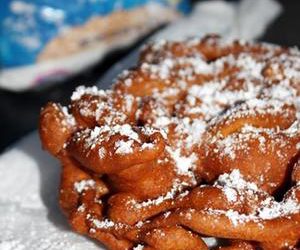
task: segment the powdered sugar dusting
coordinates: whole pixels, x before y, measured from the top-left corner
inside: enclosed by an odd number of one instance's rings
[[[93,223],[97,228],[101,229],[105,229],[110,228],[116,225],[115,224],[113,221],[106,219],[102,221],[95,219],[94,218]]]
[[[273,197],[269,196],[261,201],[259,206],[252,211],[251,213],[247,214],[243,214],[236,211],[232,209],[226,210],[228,211],[208,209],[208,212],[212,214],[223,214],[228,217],[234,226],[236,226],[240,223],[246,223],[244,222],[254,221],[259,223],[266,220],[270,220],[284,217],[292,215],[300,212],[300,205],[295,196],[294,190],[291,195],[282,201],[281,202],[275,201]],[[232,202],[236,202],[238,197],[238,199],[243,199],[247,198],[254,199],[259,192],[264,194],[264,191],[259,190],[257,186],[253,183],[245,181],[243,177],[237,169],[235,169],[229,174],[224,174],[219,177],[214,186],[218,187],[222,189],[228,201]]]
[[[183,175],[189,175],[193,177],[193,174],[194,164],[197,159],[197,158],[196,154],[191,154],[191,155],[187,157],[183,156],[180,155],[180,149],[173,151],[169,148],[167,148],[167,150],[171,155],[172,159],[174,159],[176,165],[177,173]]]
[[[81,86],[80,86],[76,88],[76,89],[73,93],[71,97],[71,100],[74,101],[78,100],[84,95],[96,95],[103,96],[105,95],[105,91],[104,90],[100,90],[95,86],[89,87]]]
[[[258,188],[256,184],[254,183],[245,181],[243,177],[238,169],[234,169],[230,174],[225,173],[225,174],[219,176],[219,177],[215,185],[217,185],[229,187],[239,190],[244,189],[253,190],[254,192],[258,190]]]
[[[140,244],[139,244],[132,249],[134,250],[143,250],[144,248],[144,246]]]
[[[107,153],[105,148],[104,147],[100,147],[98,151],[99,154],[99,158],[102,159],[106,156],[106,152]]]
[[[118,154],[124,155],[125,154],[129,154],[133,152],[132,145],[134,141],[132,140],[126,141],[126,142],[122,140],[115,142],[115,153]]]
[[[133,204],[136,208],[141,209],[141,208],[150,206],[159,205],[165,201],[168,200],[173,200],[178,193],[183,190],[183,188],[187,185],[186,183],[182,183],[177,180],[176,179],[171,190],[164,195],[160,196],[159,197],[154,199],[150,199],[141,203],[135,203]]]
[[[208,185],[200,185],[203,180],[207,182],[210,188],[218,191],[219,198],[222,202],[221,209],[212,209],[208,201],[207,208],[197,211],[230,221],[234,227],[251,221],[263,228],[267,221],[284,217],[291,219],[294,213],[299,213],[299,202],[293,190],[299,188],[295,185],[280,202],[276,200],[267,189],[271,187],[275,190],[283,180],[273,180],[271,172],[277,161],[284,165],[290,153],[295,155],[298,148],[299,132],[300,104],[298,85],[300,62],[298,52],[285,50],[279,47],[264,44],[260,45],[238,41],[231,43],[225,43],[214,36],[201,40],[195,39],[183,44],[174,42],[165,42],[155,43],[146,47],[139,64],[133,69],[125,72],[117,80],[112,90],[103,91],[93,87],[78,87],[73,95],[70,109],[79,125],[66,150],[76,149],[93,164],[94,159],[97,166],[82,166],[96,169],[115,186],[120,176],[112,171],[115,165],[118,172],[123,166],[130,174],[130,167],[154,172],[158,168],[162,176],[156,176],[158,189],[166,183],[168,190],[162,189],[146,199],[121,197],[129,212],[150,212],[149,221],[139,218],[131,226],[113,221],[109,216],[114,209],[109,200],[108,212],[106,204],[97,198],[93,202],[103,204],[103,215],[98,218],[83,205],[77,208],[77,213],[87,213],[86,218],[91,225],[90,233],[95,233],[99,230],[106,232],[133,227],[139,231],[152,221],[152,209],[160,213],[165,220],[172,219],[174,209],[187,220],[193,220],[193,210],[175,206],[194,196],[194,187],[201,189]],[[95,186],[91,179],[74,183],[74,188],[79,194]],[[148,177],[146,173],[137,183],[141,182],[140,188],[145,188]],[[117,202],[119,189],[115,189],[113,194]],[[125,182],[127,177],[123,177],[124,186],[135,184]],[[273,161],[266,159],[270,154],[274,154]],[[133,249],[144,249],[143,245],[139,244]],[[164,232],[158,228],[154,230],[164,236]],[[67,118],[69,110],[65,109],[63,113]],[[132,166],[128,165],[129,159],[133,159]],[[261,163],[266,154],[265,166]],[[164,173],[163,169],[168,169],[168,173]]]
[[[92,179],[87,179],[89,180],[84,180],[77,182],[74,183],[74,188],[78,193],[82,193],[82,192],[91,188],[94,188],[95,186],[95,181]]]
[[[70,114],[67,108],[68,107],[61,107],[62,110],[65,117],[65,119],[66,123],[70,126],[75,126],[76,124],[76,122],[74,116]]]
[[[165,41],[154,43],[152,47],[154,52],[147,55],[147,63],[151,66],[142,73],[148,73],[155,79],[162,78],[165,85],[169,84],[171,91],[167,91],[161,84],[155,96],[157,103],[160,97],[166,99],[163,104],[172,110],[156,118],[151,125],[156,128],[163,129],[166,138],[173,153],[180,149],[179,158],[188,157],[197,151],[197,147],[203,140],[207,127],[213,117],[221,115],[227,109],[250,98],[259,98],[263,95],[284,101],[289,100],[296,104],[299,111],[299,103],[296,88],[294,84],[300,76],[297,67],[299,59],[299,50],[291,49],[280,55],[272,52],[279,49],[273,46],[263,46],[266,51],[261,53],[250,52],[240,56],[233,53],[229,56],[222,56],[218,59],[209,58],[203,53],[196,53],[191,46],[198,46],[201,41],[200,39],[191,39],[186,47],[191,51],[188,56],[184,56],[175,63],[171,55],[163,56],[164,60],[161,64],[161,68],[152,67],[159,51],[168,51],[169,42]],[[95,249],[100,246],[94,246],[85,239],[79,240],[72,234],[64,232],[52,226],[58,222],[45,223],[54,213],[53,206],[46,208],[45,212],[34,209],[29,211],[21,207],[10,204],[8,210],[3,201],[1,213],[1,224],[4,225],[0,246],[7,245],[14,249],[22,248],[27,249],[80,249],[84,248]],[[130,98],[122,104],[96,105],[96,111],[93,106],[89,109],[81,108],[80,113],[91,127],[97,126],[101,127],[104,123],[110,126],[127,123],[132,125],[133,121],[128,119],[129,115],[124,113],[123,110],[133,109],[135,105],[135,97],[132,104]],[[239,194],[235,196],[236,187],[231,184],[227,187],[229,181],[225,181],[224,191],[228,200],[234,203],[234,199],[239,199]],[[22,177],[17,180],[3,186],[13,197],[22,190],[16,189],[22,181]],[[74,103],[89,92],[93,95],[103,95],[97,90],[79,90],[72,98]],[[124,72],[124,85],[128,87],[136,87],[136,79],[128,77],[128,72]],[[206,43],[221,49],[225,46],[231,46],[231,43],[224,44],[214,39],[207,39]],[[47,194],[42,194],[49,189],[37,182],[44,189],[38,193],[44,196],[40,204],[57,204],[47,200]],[[26,238],[16,231],[27,231],[34,232],[32,225],[36,225],[36,234]],[[88,146],[93,147],[101,135],[96,130]],[[205,16],[206,10],[202,8],[196,8],[203,11],[204,15],[198,15],[208,23],[212,23],[212,28],[221,22],[207,22],[206,17],[211,15]],[[267,78],[264,71],[268,64],[279,66],[271,68],[272,74]],[[296,125],[286,131],[287,135],[296,136],[298,127]],[[44,169],[56,169],[50,167],[37,168],[39,176],[47,176],[46,180],[52,180],[51,175],[39,174]],[[2,165],[13,165],[16,159],[22,159],[16,155]],[[192,133],[189,129],[195,119],[199,120],[200,127],[196,126]],[[235,147],[230,147],[238,141],[233,139],[226,142],[234,153]],[[176,24],[173,34],[181,34],[183,30]],[[265,209],[261,214],[265,217],[276,216]],[[96,152],[101,159],[108,153],[102,150]],[[219,4],[218,8],[227,7],[231,10],[236,6]],[[35,178],[31,178],[29,183],[26,187],[26,193],[33,193],[28,187]],[[232,217],[236,216],[236,222],[240,223],[237,215],[233,211],[227,215]],[[22,161],[22,170],[27,169],[26,161]],[[233,73],[236,62],[241,69]],[[187,117],[191,119],[188,123],[183,123],[182,119]],[[177,103],[176,110],[172,109],[172,101]],[[199,18],[192,19],[193,23],[198,25]],[[261,138],[259,147],[264,148],[264,142]],[[201,89],[195,96],[191,90]],[[237,15],[233,10],[232,15],[240,16],[243,22],[243,15]],[[248,46],[244,41],[236,44]],[[90,230],[91,234],[96,232],[96,227]],[[17,151],[28,152],[24,144],[24,149]],[[218,90],[211,93],[209,87]],[[278,88],[272,83],[279,81]],[[225,154],[231,157],[231,150]],[[227,24],[233,20],[226,18]],[[6,167],[2,167],[6,171],[11,171]],[[287,207],[294,206],[293,201]],[[178,127],[175,133],[173,127]],[[116,109],[123,111],[116,113]],[[204,7],[209,7],[206,2]],[[210,86],[205,86],[210,81]],[[262,85],[266,90],[261,90]],[[123,141],[134,139],[127,138]],[[230,159],[235,159],[236,154]],[[44,156],[43,166],[46,161]],[[221,29],[225,25],[219,25]],[[6,181],[5,177],[1,182]],[[140,248],[141,243],[136,247]],[[235,8],[241,10],[245,8]],[[215,95],[215,100],[211,97]],[[105,133],[109,133],[108,129]]]

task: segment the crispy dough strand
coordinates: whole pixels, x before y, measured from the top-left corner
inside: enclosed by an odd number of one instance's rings
[[[299,162],[300,136],[300,52],[296,49],[242,41],[224,42],[222,38],[213,35],[200,39],[190,39],[183,42],[162,41],[150,43],[143,48],[137,66],[122,73],[115,82],[111,90],[100,90],[95,87],[79,87],[74,91],[68,108],[54,103],[47,104],[41,111],[39,132],[43,148],[59,159],[62,165],[60,193],[60,205],[74,230],[102,242],[110,250],[178,250],[197,249],[244,250],[297,249],[300,237],[300,166]]]

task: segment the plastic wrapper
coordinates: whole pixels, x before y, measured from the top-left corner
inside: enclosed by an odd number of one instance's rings
[[[30,88],[46,82],[57,82],[75,74],[96,63],[109,51],[130,45],[142,36],[161,25],[172,21],[176,19],[189,8],[188,0],[84,0],[61,1],[57,0],[28,0],[24,1],[14,0],[12,1],[4,1],[1,5],[0,14],[2,34],[0,40],[0,61],[1,65],[0,78],[0,87],[18,91]]]

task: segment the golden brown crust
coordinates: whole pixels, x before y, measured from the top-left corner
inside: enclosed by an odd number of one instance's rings
[[[223,246],[216,249],[220,250],[257,250],[258,248],[256,244],[251,242],[242,241],[236,240],[232,240],[234,241],[231,241],[229,246]]]
[[[41,110],[40,121],[39,132],[43,147],[53,155],[56,156],[64,147],[66,142],[74,131],[75,127],[75,123],[74,118],[64,111],[63,107],[58,104],[53,103],[49,103]]]
[[[195,39],[184,42],[159,42],[150,44],[143,49],[138,65],[133,69],[124,73],[119,77],[111,90],[103,91],[93,87],[88,88],[80,87],[73,93],[69,110],[56,104],[48,104],[41,113],[40,124],[40,134],[43,147],[60,160],[63,167],[61,182],[60,204],[74,230],[98,240],[111,249],[207,249],[212,246],[203,242],[201,236],[209,236],[228,240],[228,246],[214,245],[215,249],[293,249],[300,242],[300,172],[299,168],[300,130],[300,93],[299,89],[300,75],[300,51],[293,49],[287,49],[271,45],[238,42],[224,43],[219,37],[211,36],[200,40]]]
[[[154,249],[165,250],[171,250],[175,249],[182,250],[192,250],[197,249],[202,250],[206,250],[208,249],[206,245],[200,237],[196,234],[191,232],[184,229],[179,226],[175,226],[171,227],[164,227],[157,229],[153,229],[148,232],[144,235],[141,236],[141,239]]]

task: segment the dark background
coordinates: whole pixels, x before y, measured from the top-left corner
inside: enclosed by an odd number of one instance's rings
[[[115,51],[106,56],[106,58],[96,65],[85,72],[70,79],[63,83],[52,86],[43,86],[37,89],[32,90],[20,93],[15,93],[3,90],[0,90],[0,152],[2,151],[12,143],[27,133],[37,128],[39,112],[41,107],[49,100],[59,102],[63,104],[67,103],[72,92],[77,85],[94,85],[103,74],[114,64],[119,60],[128,54],[146,40],[143,39],[125,50]],[[300,0],[281,0],[279,2],[283,5],[284,10],[280,17],[275,20],[269,27],[265,34],[259,40],[278,44],[286,46],[300,46]]]

